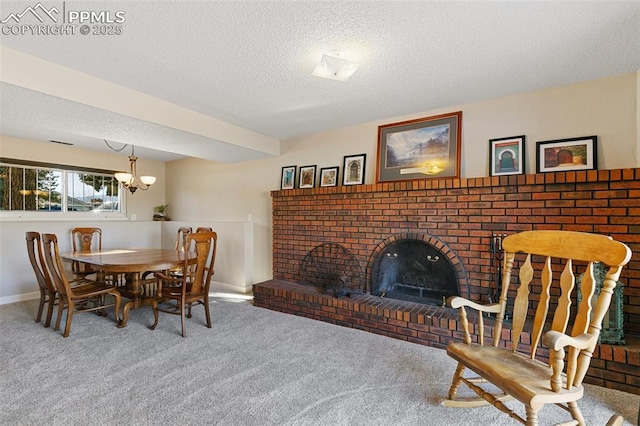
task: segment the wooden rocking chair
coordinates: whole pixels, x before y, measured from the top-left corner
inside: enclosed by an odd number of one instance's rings
[[[597,344],[603,318],[609,307],[612,294],[623,267],[631,259],[631,251],[626,245],[603,235],[564,231],[525,231],[503,239],[504,258],[502,287],[498,304],[482,305],[457,296],[448,300],[451,307],[459,308],[465,343],[451,343],[446,352],[458,362],[447,398],[442,405],[457,407],[476,407],[490,403],[525,425],[538,425],[538,412],[545,404],[554,403],[569,412],[573,420],[563,424],[584,425],[585,421],[576,402],[583,397],[583,380],[587,372],[594,349]],[[602,262],[608,270],[596,303],[592,305],[596,284],[592,274],[594,262]],[[574,275],[576,270],[585,272],[580,284],[581,301],[573,313],[570,306],[576,298],[572,293],[576,280]],[[484,345],[485,326],[483,316],[489,314],[496,315],[491,331],[492,345]],[[502,402],[513,398],[524,404],[526,415],[525,420]],[[457,399],[457,391],[460,383],[464,383],[480,397],[475,399]],[[466,308],[477,310],[476,336],[471,337]],[[502,330],[507,308],[513,308],[511,330]],[[518,285],[513,289],[514,264],[520,264]],[[547,351],[539,347],[540,340],[548,348],[549,362],[535,358],[544,357]],[[483,384],[489,383],[503,392],[490,393]],[[478,377],[463,377],[466,368],[473,371]],[[554,269],[563,269],[559,277],[554,275]],[[510,336],[511,344],[500,340]],[[515,298],[512,304],[507,302],[513,294]],[[611,423],[621,420],[612,418]]]

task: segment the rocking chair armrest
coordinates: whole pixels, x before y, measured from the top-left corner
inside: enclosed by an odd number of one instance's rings
[[[494,313],[500,313],[500,304],[490,304],[482,305],[474,302],[462,297],[454,296],[447,299],[447,303],[453,308],[457,308],[468,307],[476,310],[481,312]]]
[[[551,330],[545,333],[543,337],[543,343],[550,349],[557,352],[567,346],[570,346],[580,350],[588,349],[595,344],[597,339],[595,335],[586,333],[572,337],[560,332]]]

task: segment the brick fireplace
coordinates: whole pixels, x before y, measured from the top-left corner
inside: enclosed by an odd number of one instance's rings
[[[623,270],[625,346],[598,345],[589,371],[588,382],[640,394],[640,345],[636,336],[640,335],[640,169],[612,170],[566,172],[481,178],[424,180],[354,186],[273,191],[273,280],[254,285],[254,301],[256,305],[423,344],[443,348],[452,340],[462,340],[456,312],[439,304],[424,304],[409,300],[395,300],[372,294],[371,284],[377,258],[390,252],[394,242],[401,240],[427,241],[438,247],[439,253],[427,254],[433,259],[441,253],[452,266],[459,282],[460,295],[485,303],[496,290],[491,266],[492,256],[489,248],[494,234],[509,234],[530,229],[559,229],[607,234],[629,245],[634,254],[630,264]],[[300,268],[306,255],[315,247],[324,243],[338,244],[349,250],[359,264],[366,287],[365,293],[337,298],[314,287],[298,284]]]

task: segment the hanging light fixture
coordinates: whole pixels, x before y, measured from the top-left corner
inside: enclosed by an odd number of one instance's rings
[[[144,191],[148,190],[151,185],[155,183],[157,177],[151,176],[142,176],[138,177],[137,173],[136,164],[138,157],[135,156],[135,147],[131,144],[131,154],[128,158],[130,163],[130,169],[129,173],[115,173],[115,177],[125,189],[129,190],[133,195],[138,188]],[[127,145],[126,143],[121,149],[115,149],[105,140],[104,140],[109,148],[117,152],[122,151]]]

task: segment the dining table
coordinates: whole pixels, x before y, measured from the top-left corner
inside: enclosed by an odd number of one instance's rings
[[[195,260],[197,256],[193,252],[170,249],[144,248],[126,248],[124,249],[109,249],[71,252],[60,254],[63,260],[71,262],[79,262],[90,266],[97,274],[99,280],[107,274],[123,273],[126,277],[126,284],[117,287],[122,295],[131,300],[124,305],[119,328],[124,327],[128,321],[129,311],[152,303],[153,295],[146,294],[143,284],[146,280],[141,279],[145,272],[165,271],[184,265],[185,258]]]

